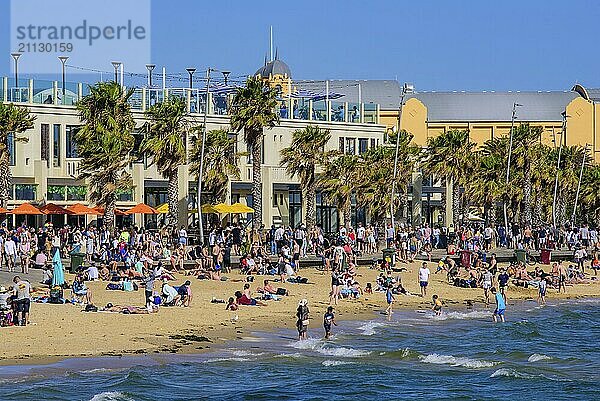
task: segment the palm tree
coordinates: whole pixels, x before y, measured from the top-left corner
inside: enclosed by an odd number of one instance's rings
[[[134,144],[134,138],[131,132],[135,126],[128,101],[133,93],[131,89],[126,91],[116,82],[102,82],[90,87],[90,93],[82,98],[76,105],[83,125],[76,135],[75,139],[81,159],[79,179],[87,179],[90,187],[90,200],[105,208],[104,217],[104,222],[110,231],[114,233],[114,213],[117,191],[130,189],[132,184],[131,176],[126,170],[131,160],[130,153]]]
[[[473,151],[475,144],[469,141],[469,131],[453,129],[445,132],[435,137],[428,138],[427,143],[427,149],[422,164],[422,168],[428,173],[444,178],[446,185],[450,186],[452,190],[452,200],[453,222],[456,227],[460,214],[460,184],[468,174],[472,164]]]
[[[412,172],[416,163],[420,148],[412,142],[413,135],[402,129],[398,135],[390,136],[390,144],[395,146],[380,146],[372,148],[362,154],[365,166],[364,173],[364,186],[358,195],[361,205],[368,206],[372,221],[382,222],[386,215],[390,210],[392,199],[390,189],[393,178],[390,174],[393,170],[396,153],[395,148],[396,140],[398,140],[398,167],[395,187],[401,194],[400,200],[394,200],[394,211],[402,204],[406,204],[407,190],[412,177]]]
[[[230,138],[227,131],[222,129],[208,131],[206,135],[206,142],[204,154],[204,161],[202,183],[203,189],[212,194],[214,203],[224,202],[229,186],[230,177],[236,179],[240,178],[239,158],[242,154],[235,151],[236,138]],[[190,165],[190,172],[198,177],[200,168],[202,138],[193,144],[194,145],[190,151],[189,159]]]
[[[319,176],[317,184],[324,193],[326,199],[330,202],[334,204],[342,215],[344,225],[349,226],[351,222],[351,207],[352,195],[365,183],[360,174],[364,169],[364,165],[359,157],[355,155],[341,155],[330,160],[325,164],[323,173]]]
[[[584,174],[582,178],[581,193],[582,206],[581,207],[581,214],[587,217],[588,221],[600,221],[600,165],[596,164],[588,167],[584,170]]]
[[[532,180],[531,166],[536,146],[540,144],[543,127],[539,126],[532,126],[528,123],[522,123],[514,129],[513,136],[513,142],[514,146],[513,151],[515,163],[522,174],[522,211],[523,209],[522,222],[526,225],[532,224],[532,209],[531,205],[532,187],[533,187]]]
[[[303,196],[306,202],[306,224],[309,229],[315,225],[315,218],[316,168],[324,164],[326,160],[336,152],[332,151],[325,151],[324,148],[331,137],[329,130],[322,130],[317,126],[308,125],[305,129],[293,131],[292,142],[290,146],[281,150],[281,158],[280,165],[285,167],[288,174],[292,177],[298,176],[303,192]]]
[[[10,191],[12,183],[12,178],[10,168],[10,151],[8,145],[9,135],[13,135],[12,140],[24,142],[28,141],[28,138],[16,136],[33,127],[33,123],[36,117],[31,115],[29,109],[25,107],[15,105],[11,103],[7,104],[0,102],[0,196],[0,206],[6,208],[8,199],[10,198]]]
[[[557,186],[556,219],[558,225],[565,224],[570,216],[567,209],[571,209],[574,204],[576,190],[579,178],[579,173],[585,150],[582,146],[563,146],[561,153],[561,160],[557,171],[558,153],[558,149],[552,149],[549,155],[553,168],[552,175],[553,181],[550,187],[549,199],[553,199],[554,180],[558,174]]]
[[[277,103],[277,91],[269,86],[267,82],[257,76],[248,78],[244,87],[238,88],[233,98],[231,116],[230,120],[232,129],[237,132],[244,130],[244,139],[250,150],[252,158],[252,172],[253,182],[252,189],[254,214],[253,219],[253,227],[259,227],[262,223],[262,183],[261,166],[262,158],[261,151],[264,127],[273,127],[279,123],[279,117],[275,110]]]
[[[190,126],[186,120],[187,108],[186,101],[181,97],[173,96],[167,100],[151,106],[145,113],[149,121],[146,127],[146,136],[140,147],[140,151],[149,157],[151,163],[156,164],[158,170],[164,178],[168,180],[168,202],[169,210],[167,218],[168,224],[179,227],[178,214],[179,195],[178,180],[178,168],[186,162],[186,134]]]

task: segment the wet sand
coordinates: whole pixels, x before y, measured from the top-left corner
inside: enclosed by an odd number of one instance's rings
[[[215,304],[210,302],[213,297],[226,300],[237,290],[242,290],[244,277],[236,271],[227,275],[231,280],[224,282],[191,280],[194,299],[190,307],[161,307],[158,313],[147,315],[128,315],[117,313],[85,313],[80,306],[70,305],[32,304],[31,317],[32,324],[26,327],[0,327],[4,341],[0,342],[0,365],[51,363],[61,359],[75,357],[110,356],[162,353],[195,353],[207,350],[215,343],[242,338],[256,331],[295,327],[295,311],[298,301],[303,298],[308,299],[311,313],[311,330],[322,331],[322,316],[328,306],[331,276],[310,268],[300,270],[300,276],[309,277],[309,284],[283,284],[291,294],[280,301],[268,301],[268,306],[242,306],[235,312],[225,311],[225,304]],[[467,309],[471,303],[478,308],[484,308],[483,290],[458,288],[447,284],[445,273],[431,274],[427,297],[397,295],[394,308],[423,309],[431,307],[431,295],[436,294],[452,309]],[[366,319],[386,308],[385,293],[375,293],[356,300],[341,300],[336,307],[338,324],[350,319]],[[144,290],[129,292],[105,290],[107,282],[93,282],[88,284],[93,292],[93,302],[101,307],[107,304],[143,306]],[[548,290],[548,299],[567,298],[600,297],[600,284],[595,280],[591,283],[567,286],[567,294],[557,294],[553,288]],[[409,264],[398,264],[408,270],[399,273],[406,289],[415,295],[419,293],[417,273],[420,262]],[[508,294],[509,306],[507,313],[510,317],[510,300],[537,299],[537,289],[509,287]],[[363,288],[367,282],[374,283],[378,271],[362,267],[358,271],[358,280]],[[263,277],[257,276],[251,286],[254,291],[262,283]],[[176,275],[175,285],[179,285],[189,277]],[[429,263],[430,270],[435,271],[435,263]],[[73,275],[67,275],[67,280],[72,281]],[[65,291],[65,297],[70,296],[70,291]]]

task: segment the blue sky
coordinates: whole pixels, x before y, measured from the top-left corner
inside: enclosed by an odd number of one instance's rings
[[[190,66],[203,70],[208,66],[232,71],[233,77],[252,73],[261,66],[269,47],[269,26],[273,25],[275,42],[280,58],[289,64],[295,79],[394,79],[411,82],[420,90],[568,90],[576,81],[591,87],[600,87],[598,32],[597,24],[600,19],[600,2],[579,0],[427,1],[371,1],[345,0],[315,1],[311,0],[270,2],[236,1],[152,0],[152,62],[167,67],[168,72],[179,72]],[[0,39],[8,36],[7,1],[0,6]],[[6,55],[0,69],[4,75],[9,71],[10,52],[8,40],[1,40],[0,52]],[[108,54],[106,66],[98,66],[109,71]],[[99,8],[103,2],[96,0]]]

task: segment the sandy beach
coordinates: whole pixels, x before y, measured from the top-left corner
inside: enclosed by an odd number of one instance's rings
[[[209,349],[215,343],[248,336],[254,331],[295,327],[295,310],[299,299],[308,298],[312,321],[308,331],[322,332],[322,316],[328,304],[330,276],[311,268],[300,270],[300,275],[309,278],[309,284],[284,284],[291,294],[280,301],[268,301],[268,307],[242,306],[235,312],[225,311],[225,304],[211,303],[212,298],[226,299],[242,288],[244,277],[235,271],[227,276],[231,279],[225,282],[191,280],[194,299],[191,307],[161,307],[158,313],[147,315],[126,315],[118,313],[85,313],[80,306],[70,305],[32,304],[31,325],[24,327],[0,327],[4,340],[0,344],[0,364],[47,363],[70,357],[75,357],[159,353],[194,353]],[[430,307],[432,294],[438,294],[449,308],[466,310],[471,302],[476,309],[485,309],[482,289],[463,289],[447,284],[445,274],[431,274],[427,299],[416,296],[396,296],[395,308],[421,309]],[[338,324],[343,324],[343,320],[367,318],[385,308],[385,294],[375,293],[356,300],[341,300],[336,308]],[[93,282],[88,285],[93,290],[94,303],[100,307],[107,304],[143,306],[143,290],[135,292],[105,291],[106,282]],[[565,298],[600,297],[600,285],[596,280],[590,283],[567,286],[567,294],[557,294],[553,288],[549,290],[548,299]],[[419,261],[408,265],[400,264],[408,270],[400,273],[404,285],[410,293],[419,294],[417,275]],[[510,301],[536,299],[538,290],[509,287],[507,319],[510,319]],[[358,279],[362,287],[368,282],[373,283],[379,272],[362,266],[358,271]],[[263,277],[259,276],[251,285],[253,290],[262,283]],[[175,283],[179,284],[187,278],[179,274]],[[430,263],[430,270],[435,271],[434,265]],[[74,277],[68,276],[70,283]]]

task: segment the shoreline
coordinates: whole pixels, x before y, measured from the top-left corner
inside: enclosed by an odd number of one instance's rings
[[[65,360],[85,358],[152,356],[173,354],[190,355],[208,352],[226,342],[239,340],[253,332],[269,332],[280,329],[295,329],[295,309],[299,299],[308,298],[312,322],[311,326],[322,331],[320,319],[328,304],[329,276],[311,268],[300,270],[300,275],[308,277],[311,284],[285,284],[291,295],[280,301],[270,301],[266,307],[243,306],[236,312],[225,311],[225,305],[209,303],[213,297],[225,299],[243,286],[242,276],[237,272],[229,275],[232,280],[224,282],[193,281],[194,300],[190,308],[173,307],[160,309],[159,313],[148,315],[126,315],[114,313],[82,313],[78,306],[68,305],[32,304],[32,325],[25,327],[3,327],[7,341],[0,343],[0,367],[54,365]],[[445,282],[445,274],[431,274],[428,297],[397,295],[394,307],[395,311],[405,310],[430,309],[432,294],[437,293],[446,304],[445,310],[465,310],[484,306],[482,289],[468,289],[451,286]],[[341,300],[336,308],[336,319],[340,322],[351,320],[369,320],[385,308],[385,293],[375,293],[356,300]],[[101,306],[109,302],[116,304],[140,304],[141,291],[131,293],[104,290],[105,282],[94,282],[90,284],[96,305]],[[550,303],[562,299],[571,300],[600,298],[600,284],[597,280],[591,283],[568,286],[566,294],[557,294],[554,289],[549,290],[547,298]],[[515,301],[536,301],[538,290],[508,287],[508,305]],[[416,272],[419,263],[411,263],[401,275],[405,286],[411,293],[417,292]],[[380,272],[363,267],[358,270],[358,280],[363,288],[367,282],[372,282]],[[259,275],[251,285],[253,291],[262,281],[263,277]],[[179,275],[176,284],[187,278]]]

